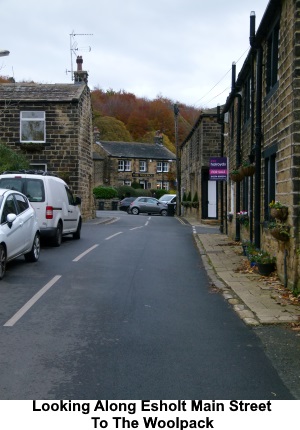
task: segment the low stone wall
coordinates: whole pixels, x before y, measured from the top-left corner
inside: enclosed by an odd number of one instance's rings
[[[119,199],[96,199],[96,210],[110,210],[108,211],[114,210],[118,210]]]

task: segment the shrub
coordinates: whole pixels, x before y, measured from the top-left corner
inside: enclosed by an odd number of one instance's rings
[[[112,199],[118,196],[118,193],[116,189],[112,187],[109,187],[99,186],[95,188],[94,187],[93,192],[95,198],[102,199]]]
[[[21,154],[18,153],[4,144],[0,143],[0,173],[4,172],[5,171],[13,170],[28,169],[29,167],[29,162],[25,156]]]
[[[126,185],[121,185],[123,186],[116,187],[117,192],[120,199],[124,197],[132,197],[136,195],[136,190],[130,186]]]
[[[132,181],[131,187],[135,189],[141,189],[142,188],[140,184],[138,182],[134,181],[133,183]]]
[[[151,193],[153,196],[155,192],[155,198],[159,199],[161,197],[165,194],[168,194],[169,192],[163,189],[151,189]]]

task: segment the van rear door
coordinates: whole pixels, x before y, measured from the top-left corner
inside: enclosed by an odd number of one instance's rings
[[[68,187],[64,187],[67,195],[68,208],[67,209],[67,217],[65,213],[64,216],[64,230],[66,230],[70,232],[72,232],[76,231],[78,223],[79,213],[78,207],[75,203],[75,199]]]

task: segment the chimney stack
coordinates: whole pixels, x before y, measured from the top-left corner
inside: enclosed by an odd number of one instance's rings
[[[77,71],[74,72],[74,81],[77,85],[79,83],[83,83],[87,84],[88,82],[88,75],[87,71],[83,71],[82,68],[83,61],[82,56],[77,56],[76,62],[77,64]]]
[[[82,56],[77,56],[76,62],[77,64],[77,71],[82,71],[82,67],[83,61]]]
[[[158,129],[155,133],[154,142],[158,145],[163,146],[163,133],[159,130]]]

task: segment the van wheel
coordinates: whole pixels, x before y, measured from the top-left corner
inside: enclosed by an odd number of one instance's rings
[[[3,279],[6,269],[6,264],[7,260],[6,259],[6,254],[5,249],[2,244],[1,246],[0,244],[0,279]]]
[[[76,232],[73,233],[73,239],[77,240],[80,239],[81,235],[81,218],[78,223],[78,226]]]
[[[61,245],[62,241],[62,224],[63,223],[59,222],[56,229],[56,233],[55,236],[53,240],[53,245],[57,247],[59,247]]]
[[[26,261],[30,262],[34,262],[38,261],[40,253],[40,237],[39,233],[36,233],[33,243],[32,248],[30,252],[25,254],[24,256]]]

